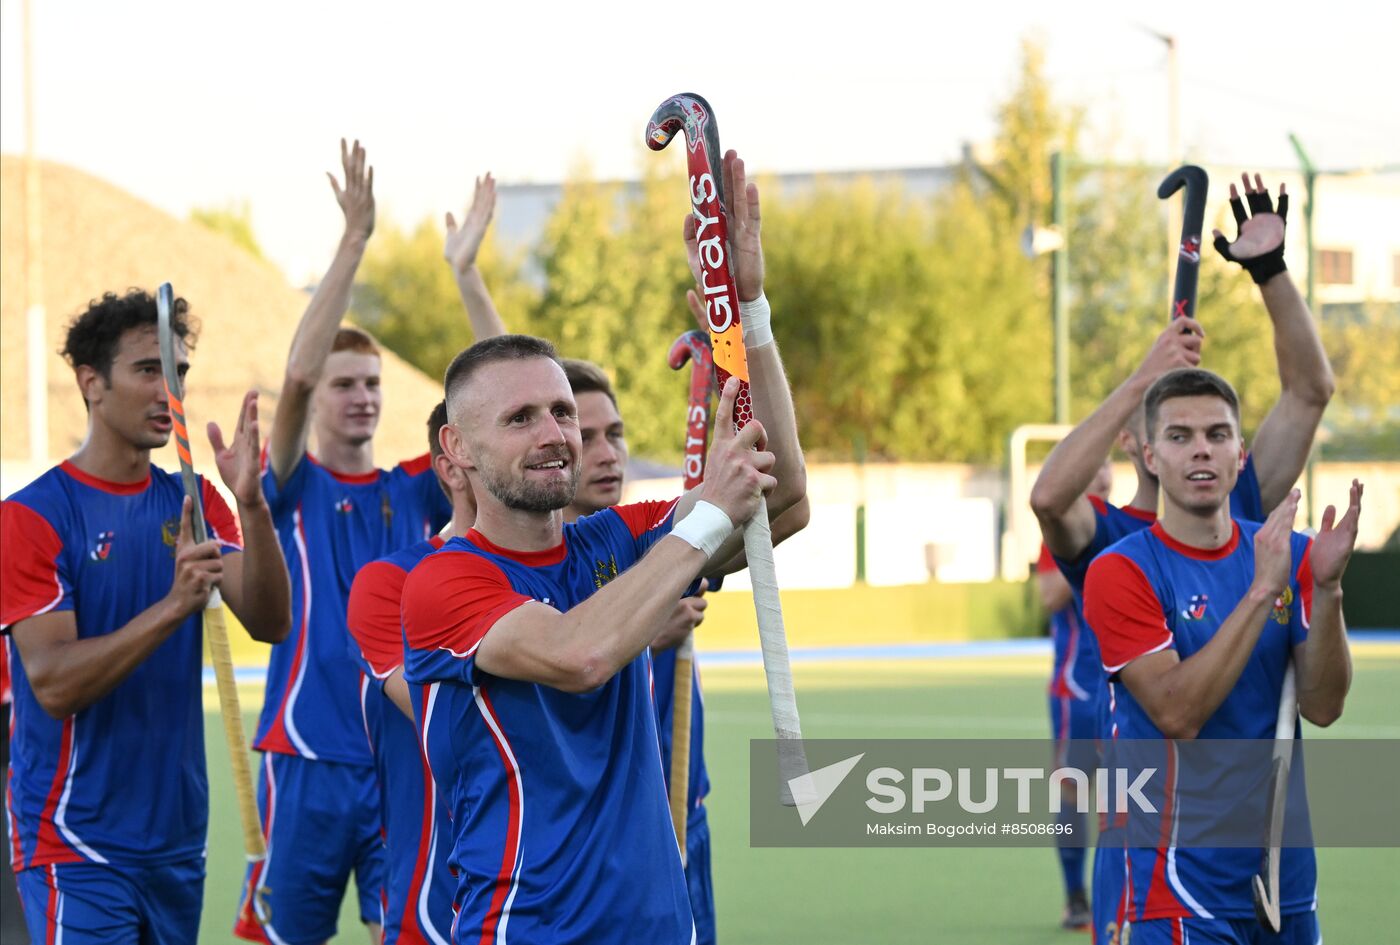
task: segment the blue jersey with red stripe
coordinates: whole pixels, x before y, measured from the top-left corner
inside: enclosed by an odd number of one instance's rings
[[[1102,675],[1097,644],[1084,621],[1080,599],[1077,595],[1068,605],[1049,615],[1053,650],[1052,674],[1048,688],[1049,695],[1058,698],[1069,698],[1081,701],[1094,701],[1099,690]],[[1039,574],[1057,570],[1056,561],[1043,544],[1036,569]]]
[[[208,811],[202,696],[202,614],[191,614],[113,690],[74,715],[58,720],[47,714],[33,692],[17,647],[11,651],[12,710],[11,759],[6,795],[14,869],[77,862],[149,865],[200,857],[205,846]],[[113,633],[165,597],[171,588],[184,492],[181,477],[153,467],[142,483],[110,483],[87,474],[65,460],[0,505],[4,553],[0,568],[0,626],[7,627],[48,612],[72,611],[79,640]],[[238,522],[210,483],[200,479],[202,504],[210,533],[225,553],[242,551]]]
[[[1112,723],[1117,739],[1161,739],[1162,733],[1116,674],[1136,658],[1171,648],[1184,660],[1201,650],[1245,597],[1255,576],[1254,536],[1261,524],[1236,520],[1231,540],[1217,550],[1196,549],[1174,540],[1158,523],[1113,545],[1090,566],[1085,589],[1086,613],[1099,635],[1105,672],[1111,676]],[[1163,842],[1159,847],[1128,849],[1132,919],[1186,917],[1242,918],[1254,915],[1250,882],[1261,866],[1261,848],[1176,848],[1167,831],[1178,811],[1171,768],[1163,813]],[[1294,533],[1291,559],[1299,564],[1284,593],[1280,595],[1235,686],[1197,734],[1197,739],[1273,739],[1284,676],[1295,647],[1306,639],[1312,595],[1308,536]],[[1312,848],[1284,848],[1279,885],[1283,913],[1306,912],[1315,906],[1316,862]],[[1266,771],[1262,782],[1229,794],[1260,796],[1268,789]],[[1211,816],[1209,811],[1192,810],[1196,818]]]
[[[440,801],[414,721],[407,718],[383,691],[384,680],[403,665],[404,649],[400,617],[403,587],[409,571],[424,557],[443,545],[442,539],[435,536],[365,566],[354,579],[346,618],[364,674],[361,692],[365,727],[373,750],[380,787],[381,811],[387,850],[387,902],[384,924],[384,945],[429,945],[450,940],[455,882],[446,864],[453,843],[447,808]],[[409,686],[416,705],[421,702],[422,686]]]
[[[474,530],[424,559],[409,575],[403,603],[407,680],[428,687],[422,724],[432,771],[453,812],[455,841],[452,864],[458,871],[458,941],[521,941],[687,945],[693,933],[689,896],[669,816],[659,752],[648,655],[645,650],[598,689],[580,694],[490,675],[476,666],[475,653],[483,637],[502,616],[532,599],[567,612],[632,565],[671,529],[674,504],[649,502],[607,509],[564,526],[562,543],[549,551],[523,553],[497,547]]]
[[[1054,561],[1066,578],[1074,596],[1079,618],[1083,618],[1083,591],[1086,574],[1093,560],[1107,548],[1122,539],[1152,525],[1156,520],[1155,511],[1115,506],[1096,496],[1088,496],[1095,514],[1095,535],[1077,558],[1070,560],[1053,557]],[[1257,475],[1252,456],[1248,456],[1229,498],[1232,517],[1252,521],[1262,521],[1265,517]],[[1101,734],[1108,738],[1108,698],[1107,677],[1101,672],[1095,672],[1095,688],[1091,696],[1097,703]],[[1098,643],[1092,626],[1085,620],[1081,627],[1088,632],[1081,637],[1081,644],[1093,647],[1092,655],[1097,669]]]
[[[351,654],[345,619],[351,585],[357,571],[368,563],[436,533],[450,518],[451,509],[426,456],[386,469],[359,475],[339,474],[320,465],[308,454],[280,486],[271,468],[264,471],[263,484],[289,570],[292,592],[292,632],[287,640],[272,647],[263,706],[254,748],[344,763],[372,765],[359,706],[359,668]]]

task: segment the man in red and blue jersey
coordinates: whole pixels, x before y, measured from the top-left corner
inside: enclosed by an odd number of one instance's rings
[[[270,512],[259,485],[257,394],[246,395],[232,443],[211,423],[208,431],[220,475],[237,502],[237,518],[208,481],[200,478],[200,501],[210,538],[196,545],[181,476],[152,467],[149,452],[167,444],[173,427],[160,359],[155,298],[141,290],[96,299],[68,328],[64,353],[73,367],[88,413],[88,434],[76,453],[0,505],[0,531],[5,551],[0,570],[0,625],[9,635],[13,694],[12,757],[6,793],[11,855],[31,939],[40,942],[182,945],[196,940],[203,897],[208,810],[202,693],[202,613],[215,585],[253,638],[275,644],[289,630],[290,585]],[[185,300],[175,300],[172,322],[182,376],[191,337]]]
[[[1329,505],[1315,540],[1292,530],[1300,494],[1293,489],[1262,524],[1232,517],[1228,499],[1245,461],[1236,393],[1224,379],[1196,368],[1164,374],[1145,395],[1146,461],[1166,497],[1162,519],[1112,545],[1090,565],[1085,586],[1085,613],[1098,635],[1109,684],[1113,724],[1120,739],[1272,739],[1279,712],[1285,674],[1291,660],[1297,672],[1297,710],[1312,723],[1325,727],[1340,717],[1351,680],[1351,665],[1342,612],[1340,582],[1356,539],[1362,488],[1354,480],[1348,509],[1339,522]],[[1256,919],[1250,881],[1260,868],[1262,849],[1178,848],[1165,826],[1160,846],[1127,848],[1126,918],[1134,945],[1177,945],[1184,942],[1216,942],[1231,945],[1314,945],[1321,941],[1316,912],[1316,862],[1312,848],[1284,848],[1280,870],[1281,933],[1266,932]],[[1178,809],[1176,783],[1169,781],[1161,810],[1165,819]]]
[[[422,561],[410,575],[404,591],[405,678],[428,687],[424,737],[435,778],[454,809],[454,864],[459,871],[458,940],[570,941],[687,943],[695,940],[688,893],[666,805],[647,646],[695,578],[738,553],[734,525],[748,519],[760,490],[771,489],[769,512],[775,517],[799,502],[806,488],[789,393],[772,337],[747,341],[755,413],[769,424],[731,432],[735,384],[723,396],[706,485],[677,501],[613,507],[565,524],[561,511],[574,501],[580,473],[579,411],[567,378],[549,344],[517,335],[482,341],[458,357],[447,373],[449,423],[442,431],[444,453],[470,477],[479,507],[475,528]],[[761,256],[755,219],[730,231],[748,265],[739,269],[739,297],[746,306],[763,306]],[[731,159],[735,194],[745,194],[741,166]]]
[[[437,533],[452,511],[425,455],[388,470],[375,468],[372,443],[381,404],[379,350],[368,333],[340,324],[348,308],[352,282],[374,224],[373,174],[357,141],[350,150],[341,142],[345,185],[331,182],[345,217],[345,230],[334,260],[313,296],[295,334],[270,438],[263,484],[292,576],[292,634],[272,651],[255,747],[263,753],[259,779],[259,801],[268,851],[265,861],[249,867],[234,933],[242,937],[282,945],[317,945],[333,937],[347,883],[354,872],[361,915],[373,942],[381,940],[383,861],[378,785],[360,709],[360,670],[352,655],[344,618],[353,577],[364,564]],[[317,456],[306,450],[310,433],[315,432]]]
[[[403,682],[404,646],[401,619],[402,590],[408,574],[421,559],[443,545],[445,535],[435,535],[365,566],[354,578],[346,619],[363,672],[361,696],[365,727],[373,752],[379,781],[386,853],[386,904],[383,945],[442,945],[452,940],[454,880],[446,863],[453,844],[447,805],[439,798],[420,736],[424,689]],[[464,473],[445,459],[438,443],[439,432],[446,420],[446,403],[440,401],[428,420],[428,438],[434,469],[452,503],[453,517],[445,537],[465,535],[475,517],[475,501]]]
[[[1036,569],[1037,585],[1044,608],[1048,612],[1053,652],[1052,673],[1047,692],[1056,767],[1074,766],[1087,772],[1098,766],[1094,745],[1100,728],[1098,716],[1099,702],[1097,696],[1101,671],[1097,645],[1084,620],[1080,602],[1044,544]],[[1068,780],[1063,783],[1060,821],[1070,828],[1058,836],[1057,852],[1066,889],[1066,905],[1062,926],[1068,929],[1088,929],[1092,919],[1084,879],[1085,848],[1081,839],[1087,836],[1087,816],[1078,811],[1076,786]],[[1112,482],[1112,466],[1105,460],[1088,493],[1102,500],[1107,498]]]
[[[620,503],[623,493],[628,455],[624,423],[613,387],[604,369],[590,362],[565,358],[563,366],[576,401],[581,444],[579,485],[572,502],[562,511],[566,524]],[[692,660],[691,731],[685,869],[698,945],[714,945],[716,931],[708,819],[704,801],[711,789],[703,750],[704,710],[698,663]],[[475,261],[494,209],[495,185],[489,173],[478,181],[473,201],[460,228],[449,213],[444,251],[478,341],[506,333],[507,329],[496,309]],[[718,585],[718,576],[702,580],[698,592],[679,601],[651,644],[653,678],[663,770],[669,790],[676,649],[703,620],[707,603],[702,592]],[[806,525],[806,499],[774,523],[774,539],[779,542]],[[688,248],[694,244],[693,234],[687,234]]]
[[[1051,452],[1029,496],[1046,544],[1076,595],[1082,598],[1084,577],[1092,560],[1112,543],[1155,522],[1159,495],[1158,483],[1143,457],[1146,435],[1142,400],[1150,385],[1170,370],[1199,365],[1204,333],[1194,319],[1177,318],[1160,335],[1137,370]],[[1245,198],[1232,184],[1230,202],[1241,232],[1233,244],[1217,231],[1215,246],[1224,257],[1240,264],[1256,282],[1272,325],[1281,394],[1260,426],[1229,498],[1234,516],[1259,522],[1286,497],[1304,468],[1319,423],[1335,388],[1334,377],[1312,315],[1282,261],[1288,197],[1281,193],[1277,213],[1257,174],[1253,182],[1244,178]],[[1092,903],[1095,943],[1116,942],[1124,874],[1122,858],[1110,833],[1101,835],[1095,856]],[[1127,506],[1119,507],[1084,494],[1115,442],[1132,461],[1138,477],[1135,495]],[[1106,680],[1101,678],[1097,698],[1107,697]],[[1109,717],[1106,704],[1098,712],[1106,727]],[[1108,727],[1098,735],[1111,739]]]

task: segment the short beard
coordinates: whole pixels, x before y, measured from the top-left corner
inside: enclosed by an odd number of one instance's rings
[[[573,502],[580,475],[579,466],[571,464],[569,481],[561,485],[534,484],[521,480],[513,479],[498,475],[493,471],[482,469],[482,483],[490,494],[509,509],[535,513],[546,513],[566,508]]]

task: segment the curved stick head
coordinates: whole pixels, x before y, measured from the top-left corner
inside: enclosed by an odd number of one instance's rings
[[[681,334],[673,343],[668,354],[668,365],[674,370],[680,370],[689,360],[696,366],[709,370],[712,364],[712,352],[710,340],[706,334],[696,329],[692,329]]]
[[[1187,188],[1188,198],[1194,193],[1203,194],[1208,185],[1208,176],[1204,169],[1195,165],[1185,165],[1172,171],[1159,185],[1157,192],[1159,199],[1166,200],[1183,187]]]
[[[165,383],[168,391],[178,399],[182,396],[181,386],[176,363],[172,325],[174,302],[173,287],[168,281],[158,287],[156,295],[159,346]]]
[[[661,151],[667,146],[678,131],[685,130],[690,148],[694,151],[707,128],[713,128],[713,114],[708,102],[701,96],[695,93],[683,92],[671,96],[655,109],[646,129],[646,143],[651,150]],[[717,141],[717,129],[714,133]]]

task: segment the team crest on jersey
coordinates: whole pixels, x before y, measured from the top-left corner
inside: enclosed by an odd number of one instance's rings
[[[104,531],[99,534],[94,544],[94,546],[89,552],[89,559],[96,562],[101,562],[108,559],[115,533],[112,531]]]
[[[619,575],[615,556],[610,556],[607,562],[595,561],[594,575],[596,588],[600,589]]]
[[[353,511],[353,505],[349,497],[344,497],[335,503],[334,507],[337,512],[344,514],[348,514]]]
[[[386,491],[381,494],[381,512],[386,530],[391,527],[394,513],[390,500],[388,492]]]
[[[174,557],[179,535],[180,525],[180,518],[172,518],[162,523],[162,541],[170,550],[171,556]]]
[[[1208,595],[1204,594],[1198,594],[1192,596],[1189,601],[1187,607],[1182,610],[1182,617],[1187,620],[1201,620],[1205,615],[1208,602]]]
[[[1283,625],[1289,622],[1291,615],[1291,606],[1294,600],[1294,596],[1291,587],[1286,587],[1281,595],[1276,598],[1272,609],[1271,618],[1277,623]]]

